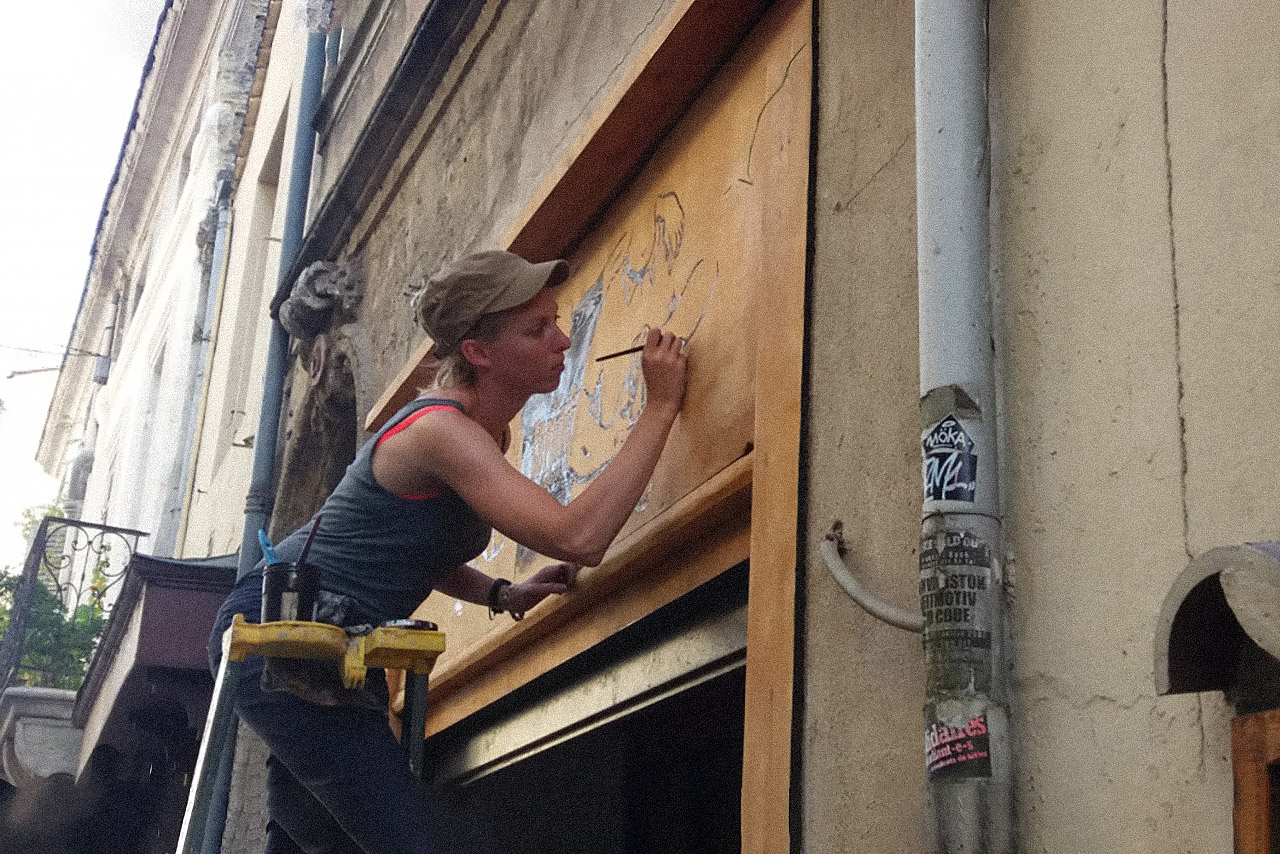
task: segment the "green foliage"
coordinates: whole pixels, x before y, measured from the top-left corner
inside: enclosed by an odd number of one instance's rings
[[[106,588],[107,580],[104,572],[110,565],[105,550],[92,570],[91,588],[86,597],[76,597],[74,610],[55,591],[55,585],[47,569],[42,568],[39,580],[33,587],[26,625],[22,659],[14,682],[28,686],[75,689],[80,685],[95,647],[105,628],[106,619],[98,593]],[[22,569],[7,566],[0,576],[0,635],[7,631],[16,590]],[[29,541],[45,516],[62,516],[61,508],[54,504],[26,509],[18,523]]]
[[[22,660],[15,681],[28,686],[74,689],[79,687],[98,639],[105,626],[106,618],[95,596],[88,604],[82,604],[71,615],[63,601],[43,584],[35,584],[27,618]],[[14,592],[19,579],[16,575],[0,576],[0,631],[7,629]]]
[[[54,501],[44,505],[39,505],[27,508],[23,511],[19,520],[15,524],[21,529],[23,537],[29,542],[43,519],[48,516],[65,517],[64,511],[61,506]]]

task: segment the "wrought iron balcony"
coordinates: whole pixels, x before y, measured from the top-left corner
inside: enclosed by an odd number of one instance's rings
[[[78,689],[92,654],[105,628],[107,616],[141,537],[149,536],[146,532],[47,515],[38,526],[20,576],[12,583],[12,593],[7,622],[0,644],[0,691],[16,682],[48,687]]]

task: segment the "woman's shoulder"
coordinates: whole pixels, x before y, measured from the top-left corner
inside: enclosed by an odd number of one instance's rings
[[[375,444],[380,445],[386,440],[408,429],[420,421],[426,416],[436,412],[453,413],[466,417],[466,407],[459,401],[447,397],[427,396],[419,396],[399,410],[378,432],[375,437]]]

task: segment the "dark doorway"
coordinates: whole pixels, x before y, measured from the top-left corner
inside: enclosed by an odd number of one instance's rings
[[[454,851],[519,852],[523,854],[611,854],[716,854],[739,851],[744,672],[740,667],[464,786],[447,791],[460,825],[451,835]]]
[[[427,743],[442,787],[449,850],[479,854],[721,854],[740,851],[740,796],[742,772],[748,566],[742,563],[660,609]]]

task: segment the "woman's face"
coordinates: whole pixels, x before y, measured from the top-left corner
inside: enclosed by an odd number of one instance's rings
[[[510,311],[497,336],[484,345],[491,361],[490,369],[511,380],[526,385],[531,393],[549,393],[557,387],[564,368],[564,354],[572,343],[558,325],[558,307],[552,289],[544,288],[532,300]]]

